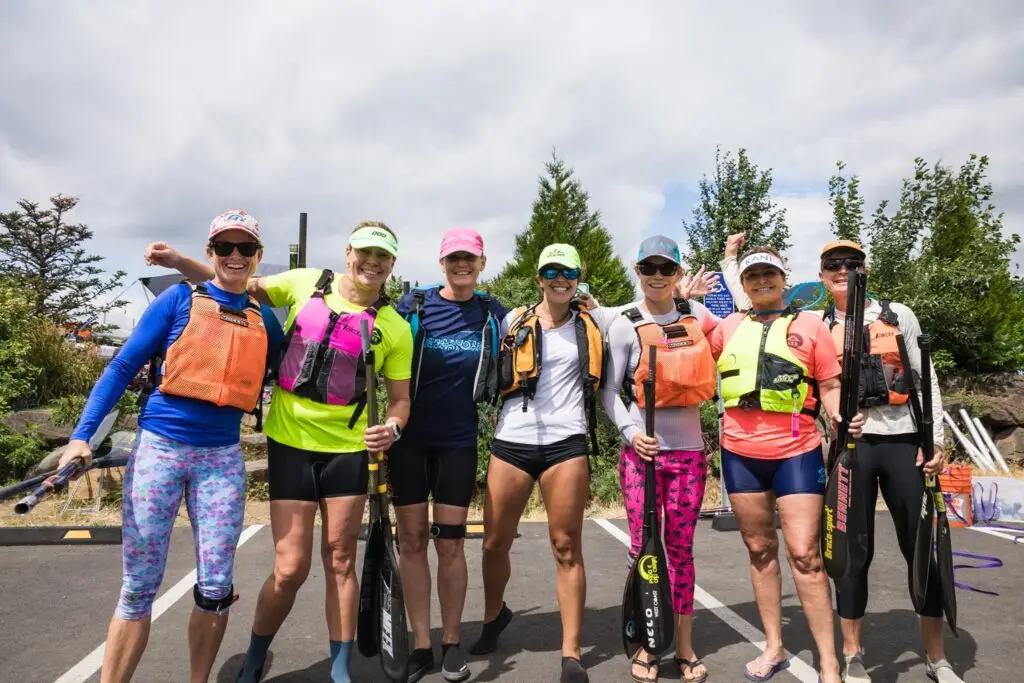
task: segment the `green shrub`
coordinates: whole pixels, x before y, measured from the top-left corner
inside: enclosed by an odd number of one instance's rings
[[[25,478],[29,470],[43,459],[47,453],[45,440],[32,429],[25,435],[16,434],[4,425],[0,424],[0,481],[12,482],[19,481]]]

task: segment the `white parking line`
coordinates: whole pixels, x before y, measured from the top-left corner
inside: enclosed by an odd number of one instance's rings
[[[55,683],[83,683],[101,669],[106,643],[105,641],[55,681]],[[196,581],[196,570],[195,568],[153,602],[151,621],[154,621],[164,613],[179,599],[190,592]],[[255,534],[262,529],[264,525],[251,525],[243,530],[236,547],[240,547]]]
[[[764,650],[766,643],[763,633],[706,591],[699,586],[695,585],[694,601],[711,612],[757,648],[759,652]],[[790,667],[786,670],[803,683],[815,683],[819,680],[817,671],[805,662],[787,651],[790,661]],[[628,548],[630,544],[629,535],[607,519],[593,519],[597,524]]]
[[[969,526],[968,528],[972,530],[1016,542],[1014,544],[1019,544],[1022,542],[1017,540],[1020,536],[1014,536],[991,528],[980,526]],[[1024,533],[1024,528],[1022,528],[1019,533]]]

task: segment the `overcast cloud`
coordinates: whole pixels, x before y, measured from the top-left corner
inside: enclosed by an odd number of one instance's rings
[[[514,235],[527,224],[542,168],[553,148],[576,170],[625,259],[641,237],[660,231],[682,241],[681,219],[690,217],[700,176],[713,171],[714,147],[746,147],[755,163],[774,170],[776,199],[787,208],[794,246],[787,255],[797,279],[814,278],[816,252],[828,237],[827,181],[838,158],[861,177],[869,214],[883,197],[897,202],[901,179],[912,171],[914,156],[959,166],[971,151],[991,156],[990,178],[1008,230],[1024,233],[1024,20],[1016,2],[717,3],[653,2],[393,2],[374,5],[332,2],[69,2],[14,0],[0,6],[0,210],[10,210],[21,196],[42,202],[57,191],[82,197],[74,217],[95,230],[91,250],[135,278],[164,271],[143,266],[140,253],[148,241],[162,238],[198,255],[210,217],[228,208],[244,208],[261,219],[269,262],[287,263],[287,244],[296,240],[299,211],[309,212],[309,264],[341,268],[344,239],[354,222],[371,217],[386,221],[400,234],[399,274],[425,282],[437,279],[436,249],[443,230],[453,225],[474,225],[484,234],[494,272],[511,253]],[[137,316],[144,298],[134,287],[133,304],[119,323]]]

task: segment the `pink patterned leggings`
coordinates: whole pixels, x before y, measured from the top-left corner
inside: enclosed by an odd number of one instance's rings
[[[695,529],[703,499],[707,473],[707,463],[702,451],[667,450],[659,453],[655,460],[658,521],[663,534],[674,613],[685,615],[692,614],[695,582],[695,574],[692,551]],[[646,464],[628,444],[622,450],[619,470],[631,540],[630,555],[634,557],[639,553],[642,542]]]

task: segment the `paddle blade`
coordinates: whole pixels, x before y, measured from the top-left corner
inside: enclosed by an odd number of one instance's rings
[[[844,578],[850,571],[850,518],[852,495],[851,487],[853,462],[855,451],[855,447],[839,447],[838,456],[834,467],[827,481],[823,504],[820,543],[824,567],[828,576],[833,579]]]
[[[641,646],[648,652],[657,655],[661,655],[674,645],[675,635],[674,631],[675,619],[671,601],[671,591],[668,579],[665,553],[660,534],[654,533],[646,540],[637,559],[633,587],[635,599],[634,608],[640,632],[639,637]]]
[[[934,499],[937,515],[937,526],[936,530],[937,540],[937,568],[943,599],[943,607],[947,622],[954,636],[958,636],[957,627],[957,609],[953,569],[953,555],[950,530],[945,504],[941,490],[936,486]]]
[[[627,658],[631,658],[641,646],[640,635],[637,622],[635,607],[636,598],[634,589],[637,573],[638,558],[634,559],[626,578],[621,607],[621,634],[624,651]]]
[[[408,675],[408,665],[410,650],[403,589],[389,523],[384,527],[383,538],[383,550],[377,584],[377,600],[380,652],[380,661],[385,674],[394,681],[406,682]]]
[[[928,580],[933,560],[934,538],[934,517],[935,513],[934,500],[930,488],[930,484],[926,482],[925,492],[922,497],[922,503],[918,517],[914,543],[914,551],[912,562],[911,596],[915,610],[920,611],[925,607]]]
[[[373,511],[375,500],[371,497],[371,517],[365,547],[361,579],[357,620],[357,648],[364,657],[375,657],[380,650],[379,633],[377,625],[377,581],[380,571],[381,557],[383,553],[383,531],[379,515],[375,515]]]

